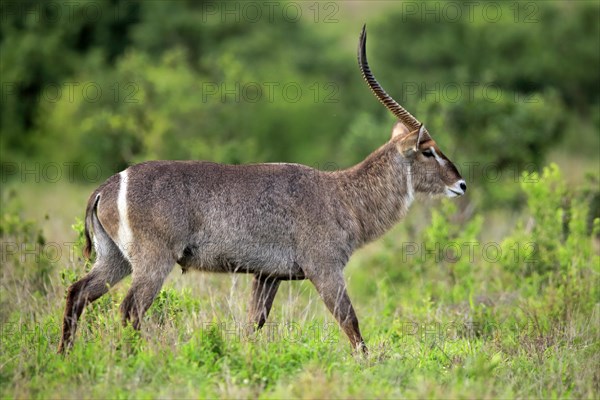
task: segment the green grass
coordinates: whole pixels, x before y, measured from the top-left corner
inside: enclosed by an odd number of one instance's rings
[[[567,189],[556,167],[547,169],[537,184],[522,185],[531,207],[520,217],[489,234],[489,221],[499,221],[499,215],[461,216],[454,204],[446,201],[427,211],[431,220],[427,228],[410,219],[379,240],[356,253],[346,271],[350,290],[370,352],[368,356],[353,356],[348,342],[330,316],[312,286],[306,282],[282,283],[267,326],[256,335],[247,335],[245,314],[250,287],[250,276],[190,273],[183,276],[177,266],[147,315],[141,333],[121,327],[118,308],[131,281],[127,279],[84,311],[74,350],[65,357],[56,354],[66,286],[85,271],[79,258],[51,262],[43,255],[36,261],[2,250],[0,393],[3,398],[259,398],[394,398],[597,398],[600,392],[600,306],[598,236],[589,230],[585,203],[577,190]],[[5,213],[2,222],[2,243],[43,241],[34,224],[25,224]],[[473,256],[450,254],[447,250],[475,241],[479,244]],[[491,242],[504,252],[502,256],[487,255],[480,249]],[[428,246],[429,251],[410,256],[406,245]],[[526,244],[536,243],[535,253],[528,253]],[[489,236],[502,236],[495,242],[481,240]]]

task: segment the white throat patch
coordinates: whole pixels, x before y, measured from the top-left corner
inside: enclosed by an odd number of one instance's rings
[[[414,190],[412,182],[412,169],[410,164],[407,164],[407,175],[406,179],[407,193],[405,201],[405,211],[409,208],[412,203],[414,199]]]

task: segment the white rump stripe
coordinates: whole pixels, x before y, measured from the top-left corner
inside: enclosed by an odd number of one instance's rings
[[[128,184],[128,174],[127,170],[120,172],[120,184],[117,204],[119,216],[118,246],[125,257],[129,260],[129,254],[128,250],[133,242],[133,234],[129,223],[128,214],[127,196]]]

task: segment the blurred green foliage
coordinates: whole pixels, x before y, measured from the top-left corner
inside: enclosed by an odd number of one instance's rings
[[[308,10],[298,19],[264,9],[257,20],[237,2],[191,1],[81,1],[74,4],[39,1],[14,2],[2,7],[17,7],[4,13],[1,35],[2,106],[0,156],[5,163],[34,158],[59,162],[96,163],[106,177],[133,162],[149,159],[203,159],[232,163],[271,161],[300,162],[319,167],[352,165],[387,139],[393,119],[368,92],[357,71],[353,44],[361,27],[355,20],[338,18],[334,28],[316,22]],[[463,171],[476,166],[468,178],[484,188],[498,204],[511,199],[511,192],[496,193],[483,169],[487,164],[501,171],[539,170],[548,149],[566,135],[574,141],[596,135],[599,127],[599,4],[595,2],[531,2],[481,3],[475,9],[472,2],[401,3],[369,21],[369,51],[371,66],[384,87],[426,124],[447,154],[454,157]],[[290,2],[276,3],[279,11]]]

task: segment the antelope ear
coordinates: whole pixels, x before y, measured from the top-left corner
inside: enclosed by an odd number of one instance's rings
[[[392,132],[392,138],[399,136],[404,136],[410,133],[410,130],[401,122],[399,121],[394,124]]]
[[[425,133],[425,129],[423,124],[421,124],[420,128],[410,133],[398,143],[398,148],[403,157],[407,158],[411,158],[417,153],[419,144],[422,140]]]

